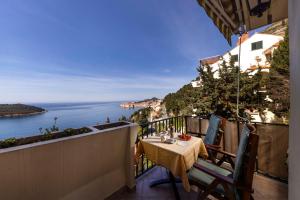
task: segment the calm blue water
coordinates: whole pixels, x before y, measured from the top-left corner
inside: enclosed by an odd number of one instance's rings
[[[103,102],[99,103],[57,103],[35,104],[30,104],[32,105],[44,108],[49,111],[43,114],[23,117],[17,118],[0,118],[0,139],[3,139],[11,137],[21,137],[39,134],[39,128],[47,128],[52,126],[54,121],[54,117],[58,117],[57,126],[62,130],[66,128],[77,128],[85,126],[94,125],[99,122],[100,123],[104,123],[109,116],[111,122],[117,121],[122,115],[128,117],[136,110],[132,109],[124,109],[119,106],[121,102]]]

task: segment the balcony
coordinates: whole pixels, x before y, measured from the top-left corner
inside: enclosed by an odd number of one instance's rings
[[[256,133],[260,136],[256,166],[256,171],[254,177],[253,187],[254,191],[254,199],[288,199],[288,169],[287,162],[288,136],[289,126],[284,124],[254,123],[256,129]],[[141,158],[136,167],[136,173],[137,181],[136,192],[130,192],[126,191],[119,196],[112,197],[112,199],[125,199],[147,199],[151,198],[160,199],[174,199],[174,196],[171,185],[165,185],[152,188],[149,187],[151,181],[167,177],[166,169],[156,166],[147,159],[145,155],[141,157]],[[176,132],[186,130],[186,132],[195,136],[203,137],[208,127],[208,119],[204,117],[180,116],[182,117],[177,117],[169,118],[152,122],[144,126],[140,129],[139,136],[141,138],[145,138],[157,131],[158,132],[165,131],[170,124],[174,124]],[[242,126],[240,122],[232,121],[226,121],[224,128],[223,126],[224,132],[221,142],[221,146],[223,150],[234,154],[237,150]],[[189,193],[184,190],[181,184],[177,184],[181,198],[184,199],[197,199],[197,193],[194,191]]]
[[[161,179],[167,175],[166,170],[149,161],[145,155],[141,157],[137,166],[134,161],[136,138],[141,139],[157,131],[164,131],[171,122],[177,131],[185,130],[191,134],[199,136],[206,132],[208,120],[204,118],[187,116],[169,118],[146,124],[140,127],[136,124],[129,123],[118,126],[88,127],[93,131],[88,133],[9,148],[0,150],[0,175],[1,179],[0,190],[1,199],[11,200],[18,199],[114,199],[174,199],[171,185],[167,184],[150,188],[149,183],[153,180]],[[256,124],[257,132],[261,137],[256,171],[254,179],[254,199],[287,199],[287,175],[286,156],[288,132],[288,126],[282,125]],[[240,124],[236,122],[227,122],[223,139],[221,143],[224,150],[234,152],[238,146]],[[177,185],[181,199],[196,199],[198,193],[194,191],[187,193],[179,182]],[[282,148],[280,152],[276,150],[279,144]]]
[[[159,179],[163,177],[167,178],[167,174],[165,169],[161,167],[156,166],[143,175],[137,178],[136,186],[136,190],[132,191],[123,191],[108,198],[110,200],[137,200],[146,199],[169,200],[174,199],[174,196],[171,185],[163,185],[152,188],[149,187],[151,181]],[[283,200],[287,199],[288,193],[288,189],[287,184],[271,179],[259,174],[255,174],[254,179],[254,194],[253,196],[255,200],[265,200],[269,199],[276,200]],[[187,192],[184,190],[181,184],[177,184],[177,188],[178,188],[181,199],[187,199],[191,200],[193,199],[197,200],[197,194],[195,191]],[[213,197],[208,199],[214,199]]]

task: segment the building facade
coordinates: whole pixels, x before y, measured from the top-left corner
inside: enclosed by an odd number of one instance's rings
[[[247,72],[251,75],[255,74],[260,66],[262,72],[269,72],[270,65],[272,57],[274,50],[278,47],[279,43],[284,37],[276,35],[261,33],[255,33],[250,38],[248,33],[242,36],[241,41],[241,50],[239,47],[239,40],[237,45],[232,49],[223,55],[220,55],[202,59],[200,61],[200,65],[204,65],[206,64],[210,65],[215,73],[215,77],[218,78],[218,71],[223,61],[230,62],[230,54],[232,58],[237,66],[238,65],[239,57],[239,52],[241,52],[240,59],[240,66],[241,72]]]

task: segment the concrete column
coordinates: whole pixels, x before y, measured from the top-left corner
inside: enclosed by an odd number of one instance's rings
[[[289,35],[290,43],[289,41],[290,49],[290,81],[291,97],[290,101],[291,105],[289,137],[289,199],[294,200],[300,199],[300,191],[299,187],[300,183],[300,0],[289,0]]]

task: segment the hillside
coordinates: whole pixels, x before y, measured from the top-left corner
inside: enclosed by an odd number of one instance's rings
[[[29,115],[42,113],[46,111],[45,109],[33,106],[22,104],[0,104],[0,117],[13,117]]]

